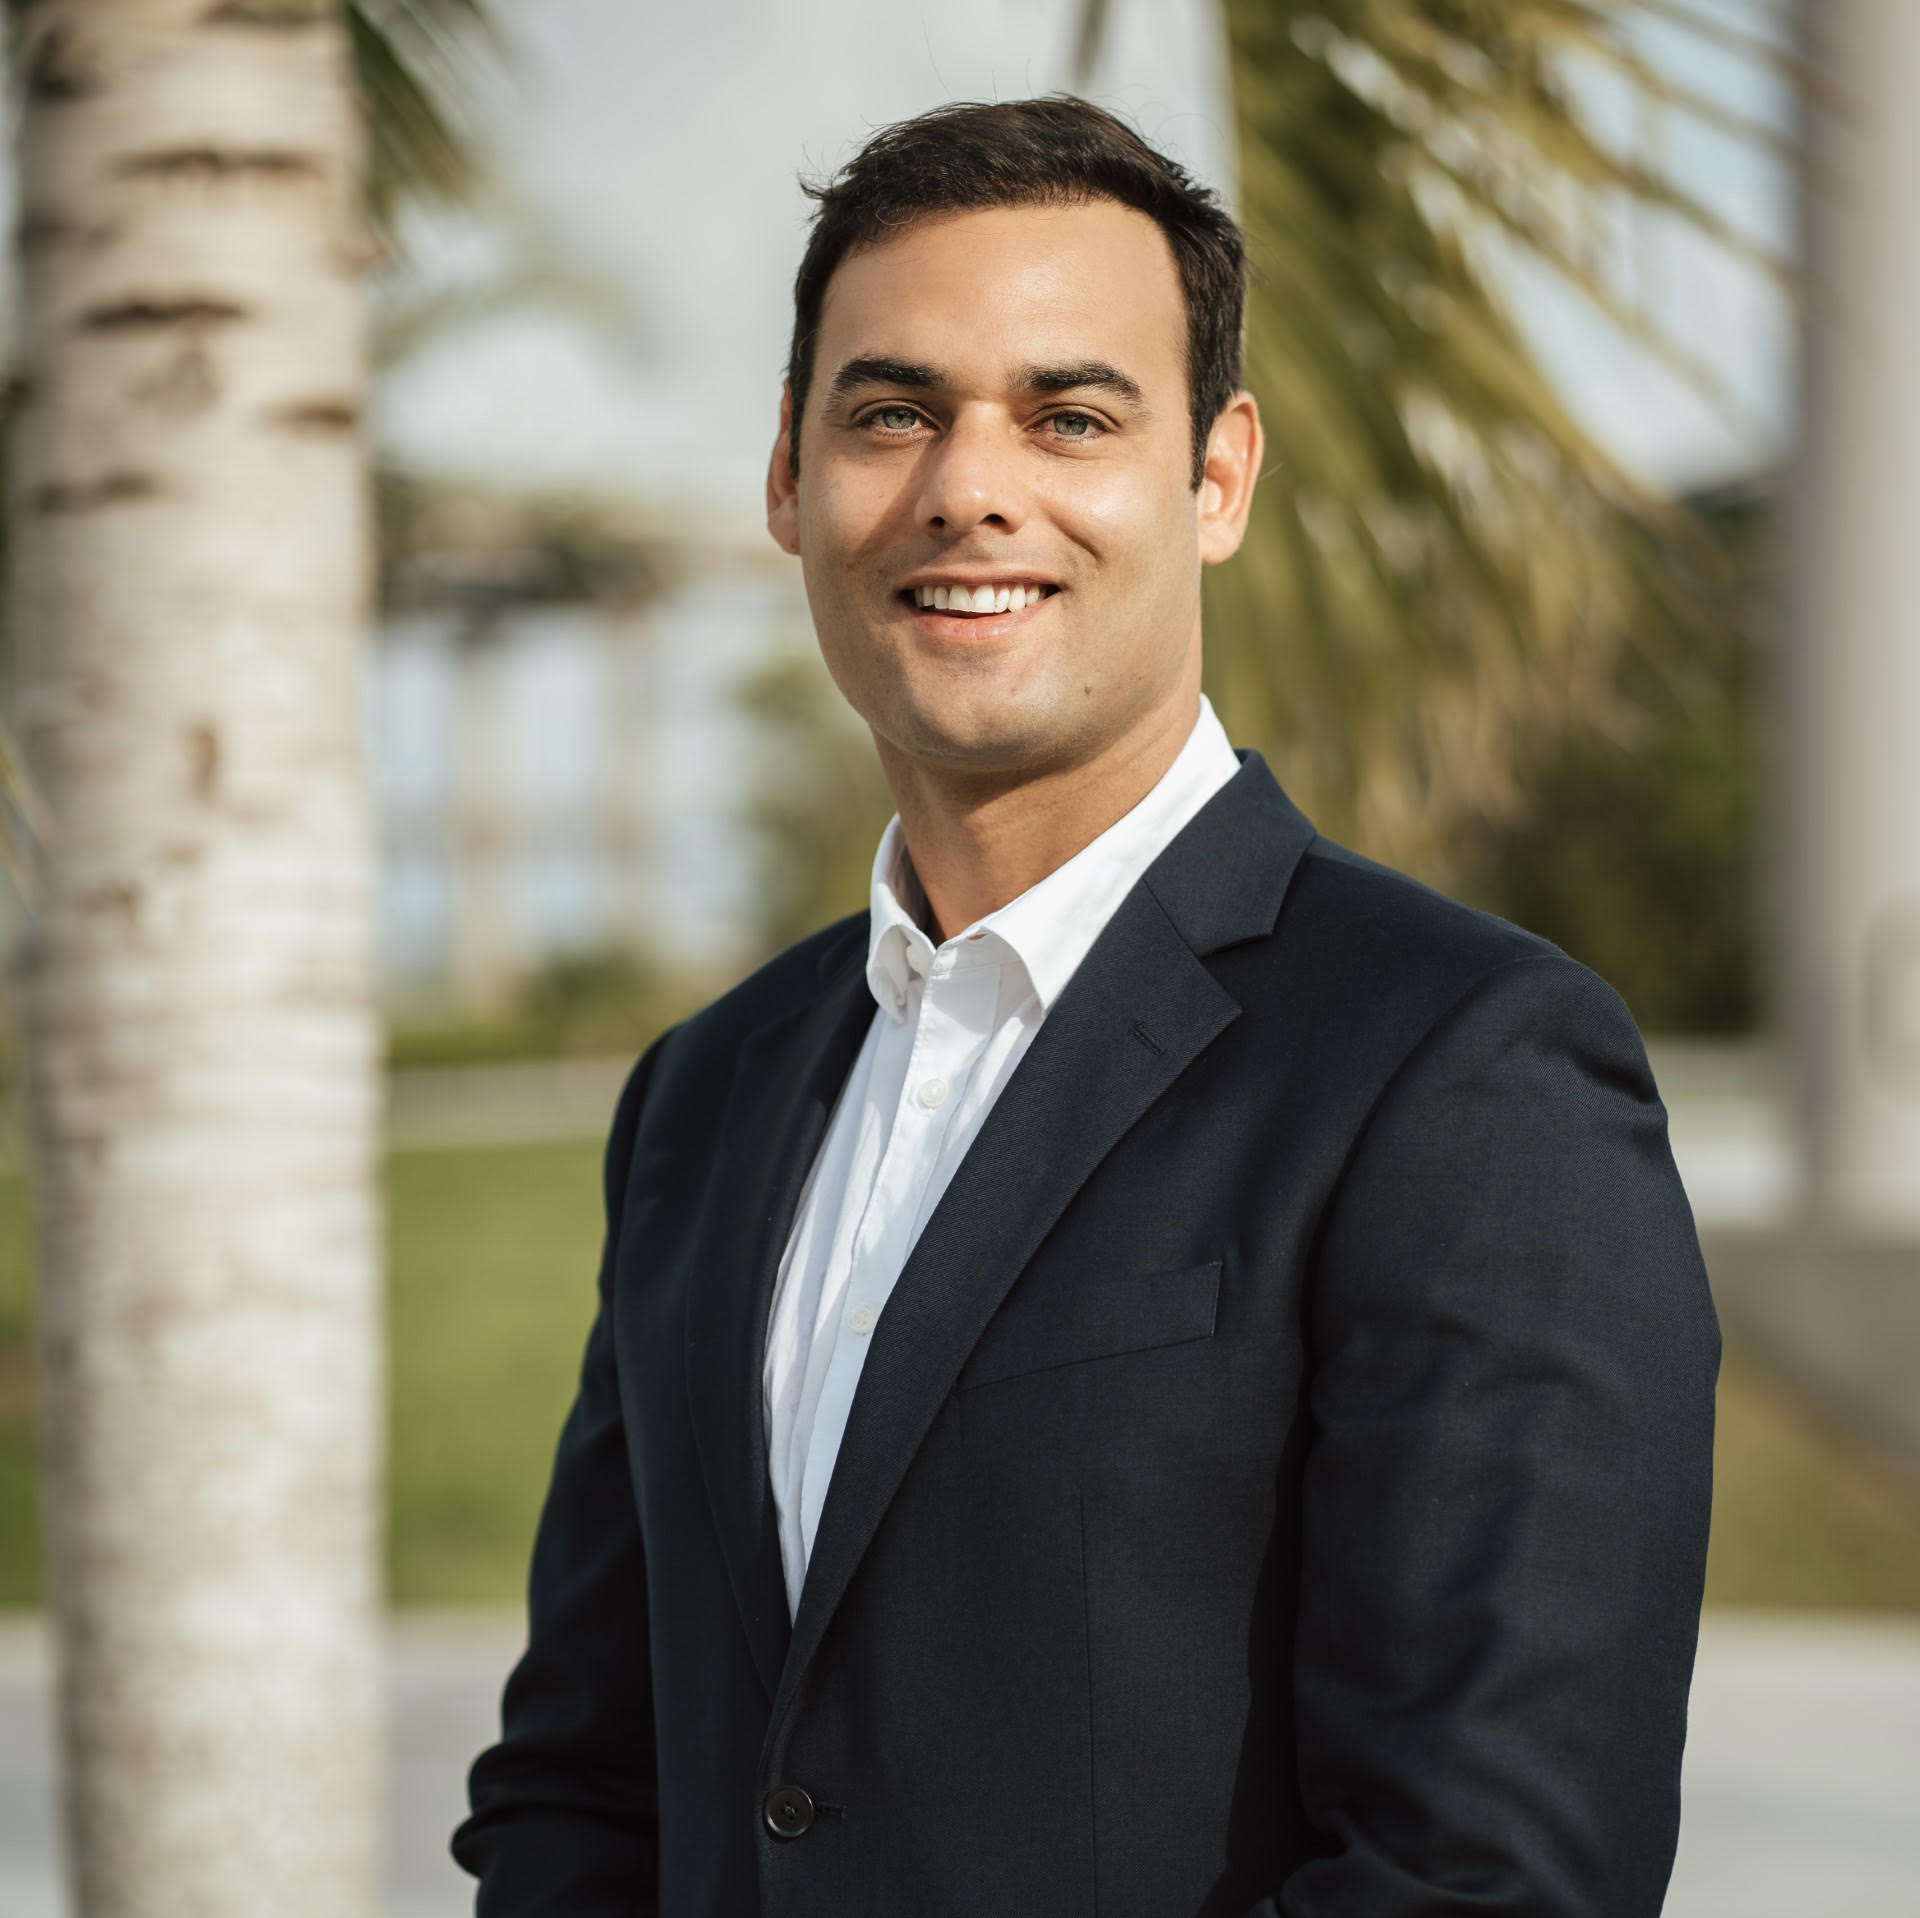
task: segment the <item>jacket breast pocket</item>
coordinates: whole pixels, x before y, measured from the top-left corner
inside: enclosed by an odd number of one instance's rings
[[[960,1375],[959,1388],[965,1390],[1035,1372],[1212,1337],[1215,1327],[1222,1262],[1218,1261],[1143,1275],[1091,1277],[1071,1286],[1055,1284],[1028,1298],[1017,1292],[990,1322]]]

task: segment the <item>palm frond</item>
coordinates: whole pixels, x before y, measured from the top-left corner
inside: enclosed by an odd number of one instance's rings
[[[1537,363],[1497,288],[1502,251],[1543,264],[1702,391],[1732,405],[1714,371],[1637,303],[1618,255],[1623,213],[1671,219],[1783,281],[1787,270],[1632,146],[1620,151],[1597,130],[1574,78],[1580,61],[1603,62],[1657,112],[1686,112],[1777,151],[1780,136],[1712,108],[1650,66],[1630,35],[1636,12],[1692,16],[1676,0],[1225,0],[1239,136],[1241,212],[1257,267],[1248,313],[1247,378],[1267,421],[1271,454],[1242,559],[1208,578],[1209,687],[1236,734],[1269,750],[1298,797],[1329,831],[1439,878],[1461,824],[1514,811],[1524,746],[1575,719],[1620,733],[1633,724],[1615,692],[1621,647],[1685,628],[1705,612],[1715,564],[1686,516],[1624,473],[1572,417]]]
[[[346,16],[358,82],[367,113],[369,206],[377,226],[388,230],[397,207],[407,199],[454,201],[472,190],[477,170],[473,104],[480,61],[500,50],[500,32],[485,0],[347,0]]]

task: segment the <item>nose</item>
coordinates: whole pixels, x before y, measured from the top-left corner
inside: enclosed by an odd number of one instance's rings
[[[917,515],[923,528],[950,540],[983,526],[1002,531],[1017,530],[1026,516],[1025,481],[1019,447],[1004,415],[996,407],[962,406],[945,433],[933,444],[921,466]]]

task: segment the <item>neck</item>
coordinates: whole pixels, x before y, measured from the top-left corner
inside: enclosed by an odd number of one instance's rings
[[[1165,775],[1189,737],[1199,711],[1197,688],[1143,716],[1134,729],[1091,759],[1031,774],[983,776],[911,759],[877,739],[914,870],[934,922],[927,930],[939,941],[1011,901],[1056,870],[1137,805]]]

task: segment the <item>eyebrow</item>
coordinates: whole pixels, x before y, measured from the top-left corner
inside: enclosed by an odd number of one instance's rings
[[[835,373],[827,391],[827,404],[837,403],[864,386],[883,385],[918,391],[934,391],[943,383],[938,371],[926,365],[885,356],[858,356],[844,363]]]
[[[947,382],[937,368],[884,355],[863,355],[846,361],[835,373],[827,389],[827,404],[838,404],[862,388],[879,385],[920,392],[936,391]],[[1138,383],[1110,363],[1097,360],[1057,366],[1030,366],[1017,375],[1015,385],[1025,392],[1052,395],[1085,390],[1104,391],[1135,406],[1144,405],[1144,396]]]
[[[1106,392],[1137,406],[1142,404],[1144,396],[1138,383],[1108,362],[1089,361],[1070,365],[1051,367],[1036,366],[1024,369],[1017,382],[1026,391],[1048,394],[1057,394],[1088,389]]]

